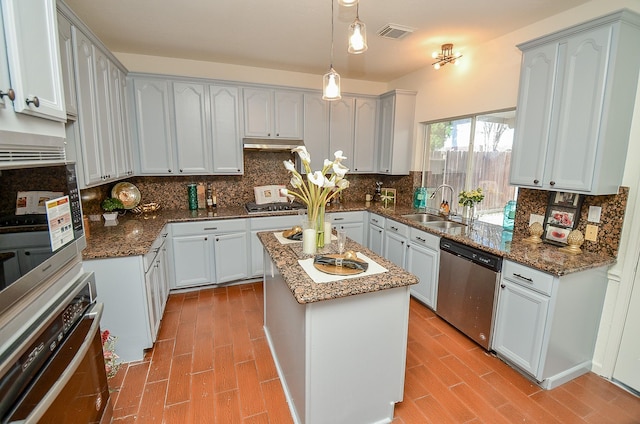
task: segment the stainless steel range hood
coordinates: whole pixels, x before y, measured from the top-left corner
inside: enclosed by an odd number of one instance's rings
[[[304,146],[303,140],[295,139],[271,139],[249,138],[243,138],[243,145],[244,149],[250,150],[273,151],[288,151],[296,147]]]

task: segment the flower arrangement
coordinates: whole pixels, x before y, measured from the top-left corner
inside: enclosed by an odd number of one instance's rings
[[[459,198],[459,204],[463,206],[473,207],[477,203],[478,203],[484,199],[484,195],[482,191],[482,188],[478,187],[477,189],[469,191],[461,191],[458,196]]]
[[[303,145],[292,149],[300,158],[306,173],[306,181],[295,168],[294,163],[290,160],[283,162],[285,167],[291,174],[290,184],[296,191],[285,189],[281,190],[282,194],[292,199],[296,198],[307,206],[308,219],[310,223],[317,223],[319,229],[324,222],[320,223],[319,219],[324,220],[324,208],[326,204],[343,190],[349,187],[349,181],[344,178],[349,169],[341,163],[345,158],[341,149],[335,152],[333,162],[325,158],[322,170],[313,172],[310,165],[311,160],[310,155]]]
[[[117,338],[110,334],[109,330],[105,330],[101,332],[101,339],[103,348],[103,352],[105,367],[106,374],[109,379],[116,375],[120,367],[121,363],[118,361],[119,357],[115,352],[115,345]]]

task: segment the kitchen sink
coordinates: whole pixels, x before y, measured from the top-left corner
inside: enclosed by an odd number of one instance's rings
[[[445,219],[442,217],[437,215],[426,213],[419,213],[415,214],[403,215],[403,217],[419,223],[424,223],[422,224],[433,222],[445,222]]]
[[[438,229],[445,231],[453,229],[463,228],[467,226],[466,225],[458,222],[441,220],[443,221],[436,221],[428,222],[424,223],[425,226]]]

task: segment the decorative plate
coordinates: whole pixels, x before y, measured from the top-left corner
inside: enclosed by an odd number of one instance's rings
[[[328,274],[337,275],[342,275],[346,276],[359,274],[365,272],[366,269],[356,269],[342,266],[340,267],[335,265],[315,263],[314,261],[313,266],[320,271]],[[335,254],[328,254],[323,256],[331,258],[345,258],[345,255]],[[353,258],[350,260],[356,261],[362,263],[365,268],[368,266],[368,263],[357,258]]]
[[[130,183],[126,182],[116,183],[111,192],[111,196],[120,200],[122,203],[125,209],[131,209],[136,207],[140,203],[141,197],[140,192],[136,186]]]

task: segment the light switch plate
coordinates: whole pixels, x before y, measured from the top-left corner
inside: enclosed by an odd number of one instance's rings
[[[589,221],[587,222],[600,223],[601,213],[602,208],[599,206],[589,206],[588,215],[587,219]]]
[[[597,238],[598,226],[587,224],[585,234],[585,240],[596,242]]]
[[[529,221],[529,225],[530,225],[535,222],[538,222],[543,225],[544,220],[544,216],[542,215],[534,214],[530,214]]]

